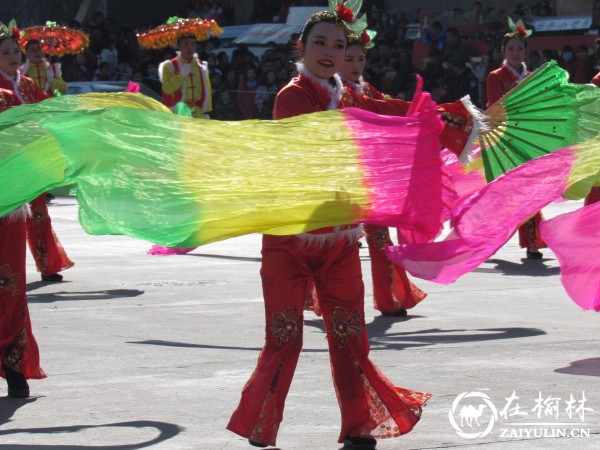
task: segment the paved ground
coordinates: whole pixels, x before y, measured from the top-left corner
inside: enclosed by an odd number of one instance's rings
[[[85,235],[77,221],[77,207],[72,199],[57,198],[50,209],[58,235],[76,266],[64,272],[66,283],[42,284],[30,259],[28,269],[28,291],[32,320],[48,379],[30,382],[33,398],[22,401],[5,398],[5,386],[0,384],[0,449],[250,449],[245,440],[224,429],[239,398],[240,390],[254,367],[263,338],[263,311],[259,281],[260,237],[255,235],[205,246],[186,256],[152,257],[145,254],[149,244],[124,237]],[[367,275],[367,319],[373,359],[397,385],[434,393],[414,431],[402,438],[379,442],[380,450],[449,448],[520,449],[600,449],[600,314],[582,311],[563,293],[556,260],[548,250],[544,261],[527,261],[514,239],[485,264],[453,285],[445,286],[416,281],[430,296],[404,319],[384,318],[372,310],[371,284]],[[306,318],[304,349],[288,399],[278,442],[280,450],[338,449],[339,415],[330,375],[323,328],[319,319],[311,313]],[[563,203],[549,206],[545,211],[548,217],[573,209],[579,203]],[[459,432],[483,435],[473,440],[460,436],[450,422],[451,415]],[[365,273],[369,273],[368,251],[361,249]],[[518,398],[505,408],[513,391]]]

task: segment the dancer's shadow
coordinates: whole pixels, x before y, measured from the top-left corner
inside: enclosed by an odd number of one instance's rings
[[[63,291],[50,293],[36,294],[27,293],[27,299],[29,303],[49,303],[69,301],[85,301],[90,300],[94,301],[121,298],[130,298],[139,296],[143,294],[144,290],[126,289],[114,289],[112,290],[90,291],[85,292],[69,291]]]
[[[34,402],[37,399],[34,397],[23,399],[15,399],[5,396],[0,398],[0,424],[7,423],[17,410],[21,407],[27,404]]]
[[[387,330],[391,329],[394,323],[402,322],[406,322],[410,320],[421,318],[426,316],[409,314],[409,315],[403,317],[387,316],[380,315],[375,317],[372,322],[366,323],[367,333],[370,338],[384,335]],[[318,318],[305,318],[304,325],[318,329],[325,333],[325,327],[322,318],[316,317]]]
[[[556,369],[555,372],[560,373],[575,375],[579,375],[592,376],[600,377],[600,356],[595,358],[591,358],[575,361],[570,362],[569,366],[561,368]]]
[[[421,347],[442,344],[477,342],[490,340],[523,338],[546,334],[543,330],[532,328],[515,327],[509,328],[464,329],[430,329],[406,332],[385,333],[397,319],[409,320],[420,316],[409,316],[402,318],[397,318],[382,316],[378,316],[371,323],[367,324],[367,331],[371,348],[375,350],[382,349],[401,349],[413,347]],[[305,322],[306,325],[317,328],[325,333],[324,326],[322,320],[313,319]]]
[[[0,449],[15,450],[15,449],[30,450],[55,450],[59,448],[62,450],[79,450],[83,449],[100,450],[132,450],[150,447],[173,438],[179,434],[184,428],[172,423],[144,420],[135,421],[112,423],[97,425],[77,425],[56,427],[40,428],[31,428],[0,430],[0,437],[5,436],[22,434],[25,436],[35,434],[40,434],[55,435],[63,433],[68,434],[76,433],[81,431],[86,432],[96,429],[100,429],[100,432],[109,433],[111,428],[119,427],[122,428],[133,428],[138,429],[149,428],[159,431],[158,436],[148,440],[133,444],[97,445],[68,445],[62,444],[58,446],[54,444],[0,444]]]
[[[497,265],[493,268],[485,268],[479,267],[472,272],[485,273],[500,273],[511,276],[554,276],[560,273],[560,267],[550,267],[544,263],[544,259],[538,260],[534,260],[523,258],[520,264],[498,259],[493,259],[487,260],[487,263],[493,263]]]

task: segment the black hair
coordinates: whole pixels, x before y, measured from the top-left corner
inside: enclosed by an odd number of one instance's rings
[[[517,32],[511,32],[504,34],[501,44],[501,49],[502,53],[504,53],[507,43],[512,39],[516,39],[520,41],[524,44],[525,49],[527,49],[527,40],[521,33]]]
[[[192,38],[197,41],[196,37],[192,34],[185,34],[177,37],[177,45],[179,46],[182,39]]]
[[[305,46],[307,43],[308,36],[316,24],[320,23],[330,23],[338,25],[342,29],[346,35],[347,40],[349,33],[345,26],[341,25],[336,15],[329,11],[321,11],[315,13],[311,15],[303,27],[300,34],[299,39]]]
[[[25,47],[26,52],[30,46],[36,44],[40,45],[40,41],[36,39],[32,39],[28,41],[25,46]]]

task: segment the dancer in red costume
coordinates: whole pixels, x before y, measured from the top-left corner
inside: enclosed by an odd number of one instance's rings
[[[408,309],[413,307],[426,297],[426,293],[421,290],[409,280],[405,270],[400,266],[391,262],[385,254],[385,247],[393,244],[387,227],[365,224],[363,228],[368,246],[371,263],[371,272],[372,276],[374,308],[381,311],[383,315],[406,316]],[[354,92],[360,95],[379,100],[383,100],[385,96],[370,84],[362,79],[366,63],[367,46],[372,46],[373,36],[367,33],[375,33],[366,29],[362,37],[354,35],[349,38],[346,50],[345,59],[340,69],[340,74],[345,85]]]
[[[371,268],[373,284],[374,307],[385,315],[402,317],[407,315],[406,310],[415,306],[426,297],[425,293],[413,284],[408,278],[405,269],[389,261],[385,254],[385,247],[392,244],[388,228],[366,224],[362,226],[367,237],[371,262]],[[410,106],[409,102],[391,97],[380,92],[370,84],[364,81],[362,77],[366,62],[366,49],[373,46],[374,31],[364,30],[360,36],[353,34],[348,38],[345,59],[339,71],[346,89],[351,95],[348,104],[381,114],[405,116]],[[453,103],[442,104],[437,107],[446,125],[440,139],[443,144],[459,156],[468,145],[473,133],[473,121],[470,113],[460,100]],[[309,285],[304,308],[320,315],[319,301],[313,285]]]
[[[40,379],[46,376],[39,364],[39,350],[32,332],[26,297],[26,218],[29,213],[29,206],[25,205],[0,218],[0,375],[7,379],[8,387],[8,397],[25,398],[29,396],[29,387],[26,380],[30,378]],[[44,94],[31,79],[19,76],[17,70],[21,61],[21,55],[17,42],[19,32],[13,20],[8,27],[0,22],[0,99],[0,111],[19,105],[26,99],[44,98]],[[3,88],[8,84],[10,89]]]
[[[251,445],[262,447],[275,444],[287,394],[302,347],[303,309],[308,282],[314,280],[326,329],[333,379],[342,417],[340,440],[349,448],[375,449],[376,438],[396,437],[409,432],[419,420],[422,406],[431,395],[395,387],[379,370],[368,357],[369,347],[364,318],[364,290],[357,241],[361,231],[355,224],[316,230],[298,235],[284,236],[263,235],[261,272],[266,318],[266,343],[261,352],[256,369],[243,389],[241,400],[226,428],[248,439]],[[352,18],[352,12],[340,3],[336,14],[331,12],[315,13],[306,23],[297,44],[301,60],[298,64],[299,75],[277,94],[273,117],[277,119],[342,107],[348,94],[336,72],[343,61],[347,35],[341,18]]]
[[[512,21],[508,21],[510,26],[515,29],[504,36],[501,46],[502,53],[505,58],[502,67],[488,74],[486,86],[487,98],[487,107],[492,105],[517,84],[530,74],[524,62],[525,60],[527,44],[526,39],[530,32],[522,26],[513,26]],[[518,229],[520,248],[526,248],[526,254],[528,259],[540,259],[544,256],[538,249],[546,247],[539,230],[539,225],[543,218],[542,213],[538,212]]]
[[[74,264],[68,257],[53,231],[46,203],[46,193],[31,201],[31,215],[27,217],[27,240],[38,270],[41,274],[42,280],[52,282],[62,281],[63,277],[59,272],[70,267]],[[17,68],[13,67],[14,63],[6,66],[4,70],[0,71],[0,88],[14,92],[20,103],[36,103],[49,97],[32,79],[21,75],[18,69],[21,62],[21,54],[19,50]]]

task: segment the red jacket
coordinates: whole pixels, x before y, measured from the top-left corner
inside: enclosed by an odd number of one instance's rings
[[[498,100],[522,80],[526,76],[530,74],[530,72],[526,70],[520,76],[512,69],[505,64],[498,69],[488,73],[486,85],[487,101],[486,107],[489,107]]]
[[[49,97],[32,79],[18,74],[16,80],[11,80],[7,78],[2,74],[0,74],[0,89],[4,89],[13,92],[19,101],[19,104],[26,103],[24,104],[37,103]]]

